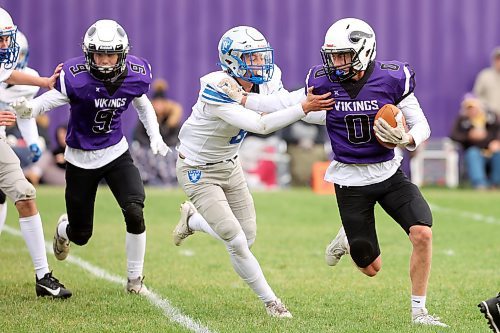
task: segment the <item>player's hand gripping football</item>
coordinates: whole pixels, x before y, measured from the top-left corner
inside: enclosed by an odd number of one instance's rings
[[[218,83],[218,87],[230,98],[240,104],[244,104],[242,102],[244,98],[247,94],[237,82],[235,79],[231,78],[227,77],[229,78],[225,78]]]
[[[150,140],[150,146],[152,151],[155,155],[159,154],[162,156],[166,156],[171,150],[166,144],[161,137],[155,137]]]
[[[403,116],[400,111],[395,118],[397,123],[396,127],[392,127],[382,118],[376,119],[374,128],[375,134],[381,141],[388,143],[395,144],[401,146],[405,146],[409,144],[411,139],[411,135],[407,133],[403,124]]]
[[[17,99],[12,103],[10,105],[15,111],[15,112],[20,118],[24,119],[28,119],[36,116],[37,115],[33,115],[33,109],[28,105],[28,101],[25,97],[21,97]]]
[[[307,95],[306,100],[302,102],[302,106],[304,113],[308,114],[307,113],[312,111],[316,111],[329,110],[333,109],[333,105],[335,104],[335,100],[333,98],[329,98],[331,95],[331,91],[321,95],[317,95],[313,94],[314,87],[307,87]]]

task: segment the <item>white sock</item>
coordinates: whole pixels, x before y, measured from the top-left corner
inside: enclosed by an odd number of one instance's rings
[[[7,214],[7,202],[0,204],[0,234],[2,230],[6,220]]]
[[[222,239],[210,226],[201,214],[197,213],[195,213],[190,217],[188,221],[188,225],[191,230],[198,231],[202,231],[209,234],[213,237],[217,239],[222,241]]]
[[[146,232],[139,234],[133,234],[126,232],[126,245],[127,267],[127,275],[129,280],[136,279],[141,276],[142,278],[144,261],[146,246]]]
[[[264,303],[267,303],[273,301],[277,298],[265,278],[261,268],[258,262],[248,247],[246,238],[242,230],[233,240],[224,242],[230,255],[231,262],[235,271],[250,287]]]
[[[42,278],[49,270],[45,247],[45,243],[42,224],[40,216],[38,212],[36,215],[29,217],[23,217],[19,218],[21,232],[29,251],[34,267],[38,279]]]
[[[58,225],[58,234],[59,236],[68,240],[67,231],[67,227],[69,224],[67,220],[64,221]]]
[[[423,308],[425,309],[426,305],[426,296],[419,296],[411,295],[411,299],[412,313],[414,313],[418,311]]]

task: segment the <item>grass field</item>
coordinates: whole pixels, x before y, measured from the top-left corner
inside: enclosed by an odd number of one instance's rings
[[[427,304],[430,312],[439,315],[443,321],[451,325],[450,329],[421,327],[410,324],[408,262],[411,246],[404,232],[381,210],[377,209],[377,225],[384,266],[376,278],[369,278],[359,273],[348,258],[344,258],[334,269],[325,265],[323,257],[324,248],[340,227],[340,222],[335,200],[332,196],[318,196],[305,189],[280,192],[254,193],[258,220],[258,236],[253,250],[270,284],[295,316],[290,321],[269,318],[259,300],[233,271],[223,245],[204,234],[194,234],[179,248],[172,245],[171,232],[179,217],[178,207],[185,195],[179,190],[147,189],[146,215],[148,235],[145,271],[147,285],[160,297],[194,321],[215,332],[488,332],[487,324],[476,306],[481,300],[494,296],[500,288],[500,192],[475,192],[464,190],[427,189],[423,191],[434,210],[434,257]],[[98,277],[71,261],[57,262],[49,251],[49,262],[55,274],[74,294],[70,300],[62,301],[35,298],[34,275],[30,259],[22,238],[12,233],[8,229],[2,232],[0,239],[0,332],[190,332],[187,328],[170,320],[165,311],[146,298],[127,294],[121,285]],[[71,255],[121,278],[125,279],[125,229],[120,210],[108,190],[102,187],[97,196],[94,235],[86,247],[71,246]],[[62,188],[42,188],[38,189],[38,202],[44,223],[46,240],[51,241],[58,216],[64,211],[64,197]],[[7,226],[19,229],[15,210],[10,205]]]

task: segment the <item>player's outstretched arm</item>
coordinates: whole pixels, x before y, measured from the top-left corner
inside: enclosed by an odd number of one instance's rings
[[[301,119],[310,112],[318,111],[322,109],[327,110],[332,109],[333,105],[333,99],[327,97],[330,95],[321,97],[312,94],[312,87],[310,92],[304,102],[292,106],[272,113],[262,114],[258,114],[252,110],[247,109],[240,105],[233,103],[224,104],[215,106],[211,106],[211,111],[216,115],[228,123],[234,126],[253,133],[262,134],[268,134],[280,129],[292,123]],[[328,100],[325,104],[325,99]]]
[[[36,98],[29,101],[24,97],[19,98],[9,105],[11,106],[19,117],[25,119],[35,117],[57,107],[67,104],[71,100],[64,94],[55,89],[51,89],[53,90],[48,91],[41,95]]]
[[[53,89],[57,78],[58,78],[63,64],[59,64],[55,69],[55,70],[51,77],[39,77],[35,76],[16,70],[14,70],[10,76],[5,82],[12,85],[31,85],[49,89]]]

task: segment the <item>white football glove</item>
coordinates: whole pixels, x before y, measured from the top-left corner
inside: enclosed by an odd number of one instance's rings
[[[34,117],[32,108],[28,106],[28,100],[24,97],[20,97],[10,104],[10,106],[14,109],[17,116],[23,119],[29,119],[33,117]]]
[[[218,83],[218,87],[227,95],[233,100],[239,104],[241,104],[243,98],[246,94],[236,80],[228,77],[229,78],[225,78]]]
[[[161,137],[155,137],[157,138],[152,138],[150,141],[150,146],[152,151],[155,155],[159,154],[162,156],[166,156],[171,150],[166,144]]]
[[[410,142],[411,136],[407,133],[403,124],[403,116],[400,111],[395,118],[398,125],[394,128],[389,125],[384,119],[380,118],[375,122],[374,130],[377,137],[382,141],[388,143],[395,144],[401,146],[407,146]]]

